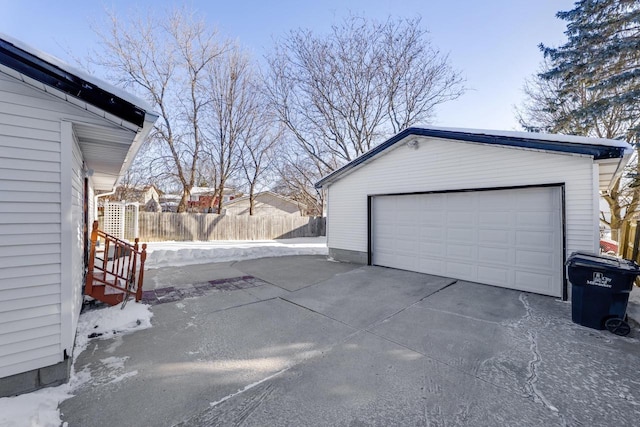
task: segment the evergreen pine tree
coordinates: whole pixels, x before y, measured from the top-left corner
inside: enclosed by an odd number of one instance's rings
[[[566,33],[568,40],[563,46],[555,48],[539,45],[545,56],[551,63],[551,67],[539,76],[545,80],[561,80],[558,98],[567,102],[575,102],[579,88],[586,87],[588,91],[597,92],[597,96],[590,96],[588,102],[573,110],[569,116],[562,117],[559,121],[572,120],[586,130],[592,128],[597,120],[611,114],[619,114],[627,125],[614,130],[613,134],[606,137],[624,138],[635,144],[640,143],[640,130],[638,126],[638,117],[640,113],[640,0],[582,0],[576,2],[574,9],[558,13],[557,17],[568,22]]]
[[[573,10],[558,12],[556,16],[567,22],[567,42],[556,48],[540,45],[545,58],[542,72],[538,73],[525,87],[526,100],[519,114],[520,123],[526,128],[539,128],[553,132],[626,140],[633,144],[640,154],[640,0],[580,0],[575,2]],[[628,170],[623,180],[618,180],[603,197],[609,204],[611,215],[610,219],[600,218],[609,224],[614,238],[622,224],[633,219],[640,205],[640,167],[637,160]]]

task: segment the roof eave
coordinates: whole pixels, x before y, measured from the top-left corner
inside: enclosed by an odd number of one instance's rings
[[[407,128],[386,141],[323,178],[315,184],[315,188],[322,188],[330,184],[346,173],[370,160],[400,141],[410,136],[419,136],[495,145],[571,154],[579,154],[591,156],[595,160],[611,158],[623,158],[628,149],[621,147],[617,147],[605,145],[597,145],[565,142],[502,136],[424,128]]]
[[[142,145],[151,132],[158,117],[155,113],[151,113],[146,114],[142,129],[136,134],[128,151],[122,166],[115,183],[114,182],[114,187],[120,184],[120,183],[127,171],[131,166]]]
[[[0,63],[5,65],[28,77],[45,85],[50,86],[62,92],[86,102],[111,114],[135,125],[142,127],[145,120],[145,110],[136,105],[117,96],[101,88],[95,84],[62,69],[24,50],[5,40],[0,38]]]

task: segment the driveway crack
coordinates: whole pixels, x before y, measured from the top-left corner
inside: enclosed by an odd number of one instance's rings
[[[537,384],[539,377],[540,364],[542,363],[542,356],[539,349],[537,332],[531,327],[527,327],[527,323],[535,319],[532,309],[525,293],[520,293],[519,298],[525,309],[525,315],[517,322],[510,326],[517,328],[521,326],[526,327],[526,335],[529,343],[529,347],[532,357],[527,366],[528,372],[525,382],[524,388],[527,395],[532,397],[534,402],[543,404],[548,409],[557,414],[562,420],[565,425],[566,423],[559,411],[546,397],[542,391],[538,389]]]

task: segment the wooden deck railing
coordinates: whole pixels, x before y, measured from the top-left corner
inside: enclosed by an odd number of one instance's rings
[[[146,258],[146,244],[143,244],[140,251],[137,237],[133,245],[108,234],[98,229],[98,221],[94,221],[90,241],[90,252],[88,264],[88,271],[85,286],[85,294],[108,304],[115,305],[132,297],[137,301],[141,301],[144,273],[144,265]],[[98,238],[103,242],[103,247],[98,248]]]

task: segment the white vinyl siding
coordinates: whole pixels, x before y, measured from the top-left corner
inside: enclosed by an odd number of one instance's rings
[[[103,119],[0,73],[0,378],[55,364],[63,360],[64,349],[70,355],[81,305],[84,245],[82,204],[83,180],[82,154],[74,137],[71,122],[106,124]],[[68,251],[61,249],[66,243]]]
[[[276,196],[269,194],[260,194],[255,197],[254,204],[254,215],[258,216],[285,215],[300,216],[300,211],[297,204]],[[250,207],[250,202],[247,197],[241,200],[235,201],[231,201],[228,205],[224,207],[226,214],[237,215],[249,215]]]
[[[367,210],[367,195],[374,195],[466,189],[492,188],[550,184],[565,184],[566,233],[566,249],[568,254],[576,250],[588,250],[593,251],[597,249],[597,214],[594,210],[593,198],[597,196],[597,184],[594,180],[594,167],[592,158],[585,156],[552,153],[431,138],[421,138],[419,148],[415,150],[408,147],[402,142],[360,168],[345,175],[330,185],[328,193],[327,226],[328,247],[366,253],[368,249]]]
[[[47,114],[35,114],[32,106],[40,97],[31,98],[35,91],[24,88],[20,97],[20,86],[0,75],[0,377],[6,376],[57,363],[63,359],[60,343],[61,325],[60,288],[61,284],[61,213],[60,209],[61,169],[60,120]],[[28,110],[34,113],[27,117],[20,115]]]

